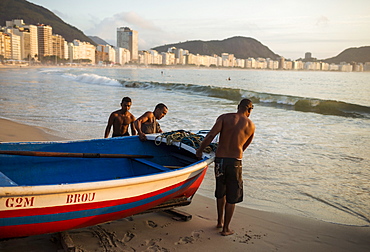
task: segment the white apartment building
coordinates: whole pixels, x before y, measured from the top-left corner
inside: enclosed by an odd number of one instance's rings
[[[69,58],[71,63],[75,60],[89,60],[91,64],[95,64],[95,50],[96,50],[95,46],[87,42],[82,42],[78,40],[73,40],[73,42],[68,44],[69,52]],[[115,59],[115,55],[114,53],[113,59]]]
[[[170,52],[163,52],[161,53],[162,57],[162,64],[165,65],[174,65],[175,63],[175,54]]]
[[[131,57],[130,52],[128,49],[124,48],[117,47],[116,49],[115,47],[116,53],[116,58],[115,62],[118,64],[123,65],[130,62]]]
[[[321,70],[324,71],[328,71],[329,69],[329,63],[321,62]]]
[[[247,60],[246,58],[245,64],[245,68],[251,69],[256,68],[256,60],[253,58],[248,58]]]
[[[10,42],[11,50],[10,59],[15,60],[22,60],[21,53],[21,37],[13,33],[12,29],[6,29],[6,34],[8,34],[10,38]]]
[[[150,55],[151,53],[151,58],[152,60],[150,64],[159,65],[161,65],[163,60],[163,58],[161,54],[160,54],[155,50],[149,50]]]
[[[129,49],[131,56],[131,61],[135,63],[138,59],[138,32],[130,29],[131,28],[125,27],[119,27],[121,28],[117,28],[117,47]]]
[[[37,26],[33,25],[26,25],[23,21],[22,19],[15,19],[11,21],[6,21],[6,27],[10,28],[12,29],[14,34],[20,36],[21,40],[21,58],[24,59],[31,59],[29,58],[37,59],[38,53],[38,35]]]

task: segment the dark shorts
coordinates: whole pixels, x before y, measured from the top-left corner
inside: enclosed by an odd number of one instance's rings
[[[242,168],[242,161],[234,158],[222,158],[216,157],[215,160],[215,167],[214,165],[215,173],[216,184],[215,197],[218,198],[223,198],[226,194],[226,201],[231,204],[239,203],[239,202],[243,201],[243,191]]]
[[[120,134],[114,134],[113,132],[112,137],[119,137],[126,136],[130,136],[128,132],[126,132],[126,133],[122,135]]]

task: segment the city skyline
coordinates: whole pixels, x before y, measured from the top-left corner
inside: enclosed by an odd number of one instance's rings
[[[154,1],[138,1],[134,2],[112,0],[106,5],[94,0],[90,1],[83,0],[79,1],[67,0],[63,1],[31,0],[32,3],[43,6],[56,14],[67,23],[81,29],[86,35],[97,36],[116,46],[116,28],[126,26],[139,32],[139,50],[147,50],[156,46],[193,40],[221,40],[235,36],[252,37],[268,47],[274,52],[286,58],[296,59],[303,58],[306,52],[311,52],[313,57],[320,59],[333,57],[348,48],[365,46],[370,44],[370,39],[368,33],[370,26],[370,16],[367,12],[370,7],[370,1],[358,0],[350,2],[329,0],[325,1],[315,0],[298,4],[294,0],[272,1],[268,0],[252,1],[231,0],[224,3],[206,0],[202,1],[170,1],[164,0]],[[86,9],[85,13],[80,11]]]

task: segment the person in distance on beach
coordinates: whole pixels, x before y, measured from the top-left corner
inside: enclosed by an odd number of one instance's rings
[[[162,131],[158,122],[157,121],[164,117],[167,113],[168,109],[166,105],[162,103],[158,103],[160,104],[157,104],[153,112],[147,111],[134,122],[135,127],[138,133],[140,140],[145,141],[146,139],[146,134],[159,133],[163,132]]]
[[[107,127],[106,125],[105,133],[104,137],[107,138],[109,135],[112,125],[113,127],[113,132],[112,137],[128,136],[130,135],[128,131],[129,125],[131,128],[131,135],[136,135],[136,133],[134,125],[135,118],[129,111],[130,108],[132,104],[132,100],[128,97],[124,97],[122,100],[121,105],[121,109],[116,111],[112,112],[108,120]]]
[[[221,235],[231,235],[235,232],[229,227],[235,208],[235,204],[241,202],[243,199],[242,162],[243,153],[253,140],[255,129],[254,123],[249,119],[253,106],[252,102],[248,99],[243,99],[240,102],[236,113],[228,113],[220,115],[210,131],[206,136],[197,150],[195,155],[199,158],[202,158],[202,152],[212,141],[216,135],[220,133],[218,145],[216,153],[215,164],[216,189],[215,193],[217,205],[217,211],[218,217],[217,228],[222,228]]]

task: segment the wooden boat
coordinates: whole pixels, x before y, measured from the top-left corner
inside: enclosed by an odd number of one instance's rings
[[[148,135],[148,141],[143,142],[136,136],[102,139],[55,142],[32,142],[0,143],[0,238],[20,237],[46,233],[50,233],[90,226],[134,215],[181,198],[186,198],[189,202],[200,185],[206,172],[207,167],[213,160],[212,154],[206,156],[201,160],[197,160],[195,156],[195,149],[184,143],[174,142],[167,144],[168,139],[155,135]]]

